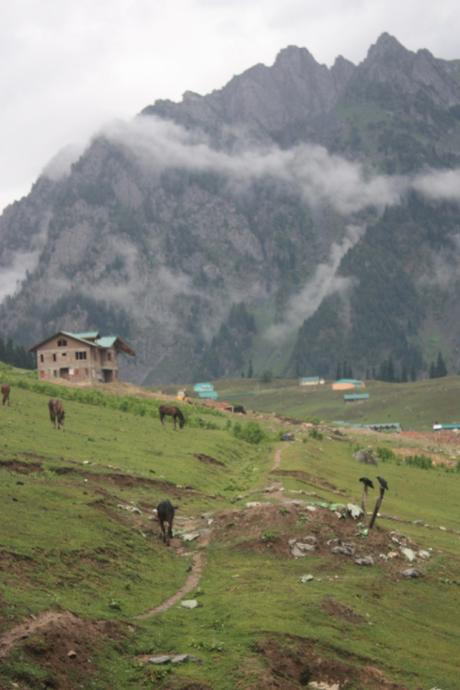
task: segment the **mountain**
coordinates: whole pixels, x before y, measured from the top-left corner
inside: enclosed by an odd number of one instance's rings
[[[271,367],[275,373],[334,375],[339,361],[352,362],[355,373],[363,373],[391,355],[399,366],[411,366],[422,373],[440,349],[452,370],[460,366],[460,326],[457,318],[460,270],[458,216],[460,152],[460,61],[435,59],[427,50],[409,51],[393,37],[383,33],[358,66],[339,56],[331,68],[318,64],[307,49],[290,46],[280,52],[272,66],[256,65],[206,96],[186,92],[179,103],[162,100],[148,106],[130,123],[113,123],[95,136],[82,154],[72,160],[65,151],[47,166],[28,196],[8,207],[0,218],[0,318],[5,335],[26,346],[59,329],[116,332],[131,342],[138,354],[135,363],[125,362],[125,376],[145,383],[192,380],[196,377],[239,375],[253,362],[256,373]]]

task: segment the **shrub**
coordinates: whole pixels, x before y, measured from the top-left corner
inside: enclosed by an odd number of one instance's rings
[[[406,464],[410,466],[414,466],[418,467],[422,469],[433,469],[433,462],[431,457],[422,455],[414,455],[412,456],[406,456]]]
[[[315,428],[313,428],[309,430],[308,434],[310,438],[321,441],[322,439],[323,441],[323,434]]]
[[[377,455],[380,460],[384,462],[389,461],[394,461],[396,457],[394,451],[389,448],[385,447],[377,447],[376,452]]]
[[[263,441],[267,437],[264,431],[257,422],[251,421],[244,425],[242,425],[238,422],[234,424],[233,429],[233,435],[237,438],[245,441],[252,444],[258,444]]]

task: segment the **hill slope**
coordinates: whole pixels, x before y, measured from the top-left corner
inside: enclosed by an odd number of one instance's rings
[[[326,427],[314,437],[300,431],[295,442],[277,450],[266,442],[253,445],[233,437],[234,417],[189,410],[188,423],[181,432],[159,426],[153,399],[43,386],[24,375],[2,370],[13,384],[11,406],[1,409],[0,488],[2,504],[8,507],[0,532],[2,598],[0,602],[0,685],[14,684],[24,690],[93,688],[119,690],[133,688],[248,690],[260,687],[298,690],[310,681],[336,683],[357,690],[415,690],[420,687],[455,688],[458,628],[450,614],[458,603],[459,525],[456,509],[459,474],[439,469],[426,470],[396,462],[391,453],[392,443],[370,435],[364,442],[387,447],[386,463],[379,469],[390,485],[375,532],[361,537],[355,520],[336,517],[337,504],[359,499],[359,476],[364,469],[351,457],[359,441],[351,435],[334,437]],[[172,546],[168,549],[160,541],[157,527],[149,519],[152,505],[165,496],[179,504]],[[46,414],[47,393],[59,392],[67,412],[65,432],[52,429]],[[405,546],[416,550],[432,548],[428,561],[416,555],[420,579],[405,579],[401,573],[409,565],[400,549]],[[355,544],[355,556],[373,555],[374,566],[360,567],[349,556],[330,553],[337,539]],[[153,665],[144,659],[174,653],[192,655],[188,663]],[[316,548],[304,558],[294,558],[289,540],[306,541]],[[180,606],[181,599],[197,599],[199,607],[191,611]],[[261,423],[278,431],[277,421],[269,417]],[[396,556],[384,561],[378,554],[396,551]],[[299,582],[305,573],[312,573],[313,581]],[[191,542],[180,537],[197,531]],[[365,469],[373,478],[377,468]]]

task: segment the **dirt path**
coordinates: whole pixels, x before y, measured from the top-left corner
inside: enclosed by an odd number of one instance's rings
[[[210,528],[202,531],[198,541],[198,550],[193,553],[190,572],[183,586],[161,604],[137,616],[136,618],[142,620],[150,618],[166,611],[176,604],[187,594],[195,589],[198,585],[202,576],[206,562],[206,548],[210,542],[212,531]],[[270,471],[276,470],[280,467],[281,459],[281,449],[277,449],[274,455],[274,459]],[[181,525],[188,530],[193,531],[197,529],[196,521],[192,520],[187,520]],[[181,555],[186,555],[183,546],[177,546],[176,551]],[[282,499],[282,494],[279,498]]]
[[[71,624],[79,620],[78,618],[68,611],[63,612],[50,610],[51,611],[44,611],[23,623],[16,626],[3,634],[0,638],[0,659],[6,657],[11,649],[21,640],[25,639],[36,632],[54,625],[57,623]]]

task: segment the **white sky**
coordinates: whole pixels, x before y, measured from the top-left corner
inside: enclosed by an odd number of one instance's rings
[[[409,49],[427,48],[440,58],[460,58],[458,31],[460,24],[460,3],[455,0],[286,0],[89,0],[0,0],[0,209],[26,193],[50,158],[65,144],[83,142],[104,123],[113,118],[129,118],[158,98],[180,99],[185,89],[205,93],[222,86],[234,75],[259,62],[272,64],[278,51],[289,44],[306,46],[319,62],[331,64],[339,53],[357,63],[364,58],[368,48],[384,30],[392,33]]]

